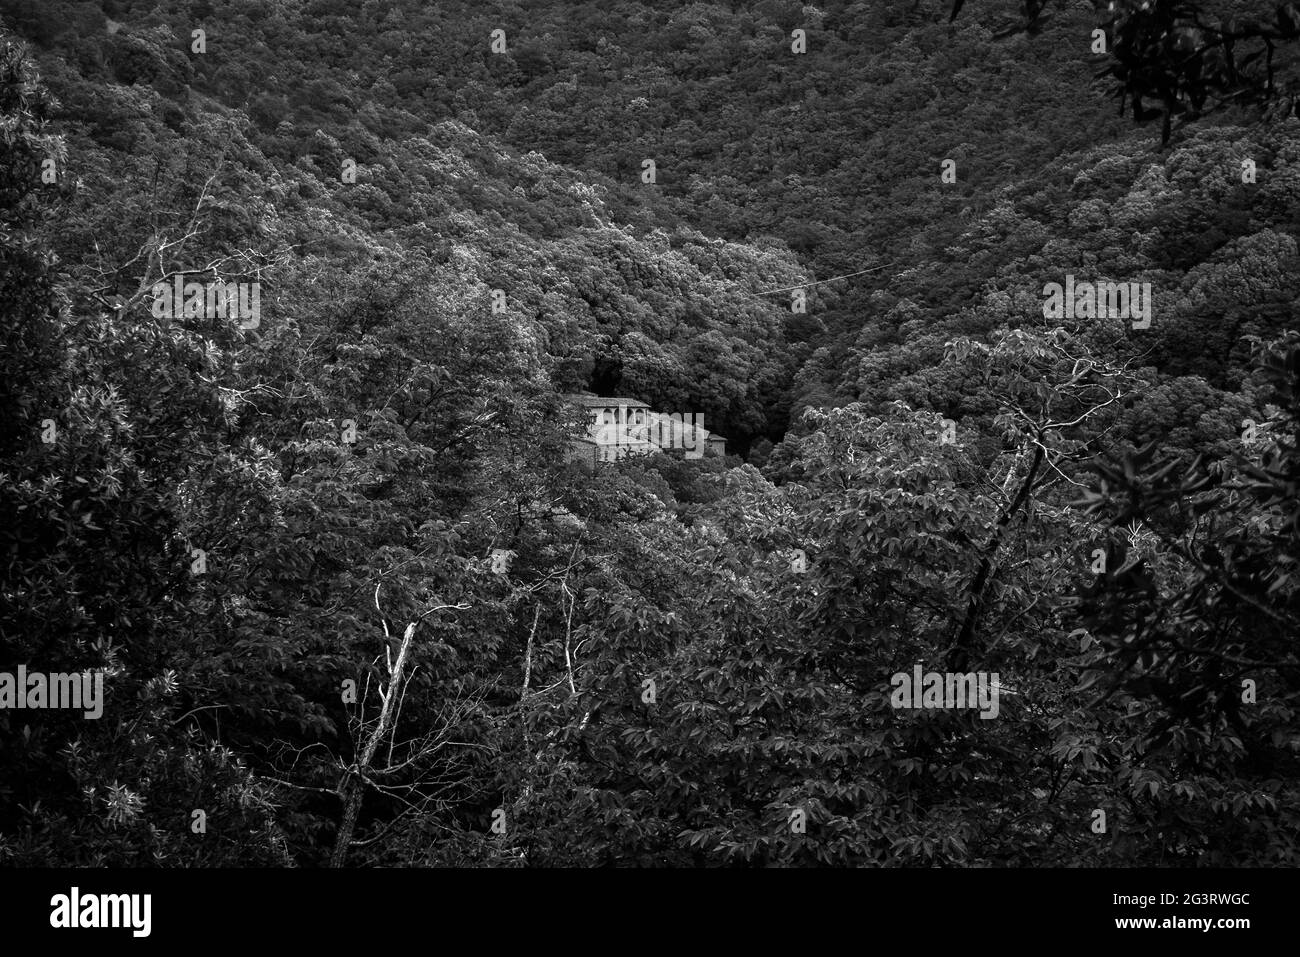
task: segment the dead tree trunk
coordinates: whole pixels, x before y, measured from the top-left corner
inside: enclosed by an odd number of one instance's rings
[[[389,681],[387,691],[380,690],[382,705],[380,716],[354,766],[348,769],[347,777],[340,789],[344,803],[343,814],[330,862],[330,867],[340,867],[344,864],[363,796],[364,782],[375,753],[387,732],[393,719],[394,705],[397,700],[407,657],[418,622],[407,624],[396,659],[389,667]]]

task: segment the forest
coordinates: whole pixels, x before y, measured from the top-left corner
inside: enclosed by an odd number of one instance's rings
[[[1300,855],[1300,6],[1253,0],[759,0],[755,3],[619,0],[0,0],[0,865],[7,867],[1296,867]],[[565,397],[586,392],[697,415],[727,441],[725,456],[662,452],[579,469],[568,450],[585,423]],[[100,712],[33,701],[22,675],[96,675]],[[993,676],[984,710],[920,694],[927,673]],[[184,305],[188,284],[227,291],[229,310]],[[895,678],[915,675],[916,695],[901,706]]]

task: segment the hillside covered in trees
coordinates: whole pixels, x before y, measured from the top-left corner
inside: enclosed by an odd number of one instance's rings
[[[1300,858],[1300,10],[1275,3],[868,2],[428,4],[419,0],[0,0],[0,672],[102,673],[103,716],[0,705],[0,863],[10,866],[1296,866]],[[583,390],[698,414],[729,441],[726,459],[668,452],[580,470],[565,451],[581,422],[561,397]],[[899,705],[891,678],[914,669],[997,676],[997,713]],[[256,284],[255,316],[159,308],[158,285]],[[1050,283],[1147,289],[1143,316],[1049,305]]]

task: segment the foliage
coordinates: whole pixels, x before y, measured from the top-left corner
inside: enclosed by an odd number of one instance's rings
[[[1284,116],[1292,8],[1230,26],[1211,5],[1117,4],[1107,28],[1116,80],[1140,121],[1159,103],[1169,142],[1160,150],[1105,107],[1079,5],[976,5],[855,3],[488,6],[382,1],[114,3],[4,3],[5,22],[33,45],[0,40],[0,670],[102,671],[105,714],[0,709],[0,861],[21,865],[931,866],[1296,864],[1298,542],[1300,119]],[[585,389],[702,415],[733,453],[724,458],[660,454],[583,471],[567,461],[565,393]],[[914,667],[999,675],[1000,715],[893,707],[890,678]],[[1152,283],[1151,327],[1116,318],[1045,318],[1042,287],[1065,277]],[[155,282],[258,283],[260,322],[157,309]],[[790,288],[885,263],[888,269],[809,287],[808,312],[791,312]],[[504,21],[508,53],[490,54],[486,37]],[[659,182],[639,182],[642,158],[659,159]],[[789,50],[793,29],[808,29],[808,54]],[[937,179],[942,159],[957,160],[957,184]]]

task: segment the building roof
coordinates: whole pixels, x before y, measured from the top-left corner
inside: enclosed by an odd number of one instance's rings
[[[589,408],[596,408],[617,407],[621,406],[637,408],[651,408],[647,403],[632,398],[622,397],[602,397],[589,394],[568,394],[561,398]]]

